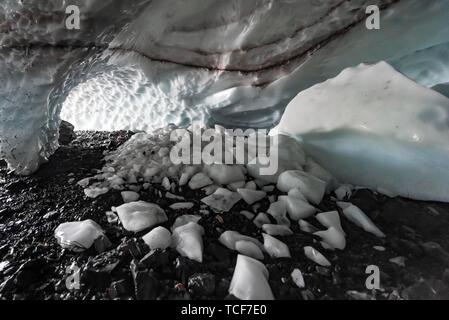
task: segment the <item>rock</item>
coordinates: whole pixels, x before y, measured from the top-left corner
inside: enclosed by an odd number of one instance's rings
[[[163,227],[157,227],[144,236],[142,238],[145,243],[149,246],[151,250],[155,250],[157,249],[164,250],[170,246],[171,244],[171,235],[170,231]]]
[[[322,266],[327,267],[331,266],[331,263],[318,251],[312,247],[308,246],[306,247],[304,247],[304,252],[307,258]]]
[[[170,191],[171,189],[171,185],[170,181],[168,177],[164,177],[161,184],[163,188],[167,191]]]
[[[116,208],[120,220],[124,228],[128,231],[136,233],[152,227],[162,223],[166,222],[168,219],[164,211],[158,205],[141,201],[136,201],[138,202],[133,202],[122,205]]]
[[[210,185],[214,182],[207,176],[207,175],[201,172],[196,174],[190,179],[189,185],[190,189],[195,190],[197,190]]]
[[[265,266],[257,260],[243,255],[238,255],[237,261],[234,272],[229,289],[229,293],[241,300],[274,300],[274,297],[268,282],[269,273]]]
[[[240,194],[243,199],[247,204],[251,205],[261,200],[266,197],[266,192],[262,191],[260,191],[240,188],[236,191]]]
[[[245,179],[244,168],[239,165],[231,165],[215,164],[210,165],[205,165],[204,168],[206,174],[216,183],[220,185],[228,185],[237,182],[244,181]]]
[[[238,232],[234,231],[224,231],[226,232],[222,233],[218,240],[219,240],[220,243],[226,247],[231,250],[236,250],[236,242],[241,241],[247,241],[252,242],[256,245],[262,250],[263,250],[263,246],[257,239],[247,236],[243,235]]]
[[[267,214],[263,213],[259,213],[256,217],[253,222],[258,228],[260,228],[265,224],[270,224],[271,222]]]
[[[122,192],[121,193],[122,198],[124,202],[124,203],[128,203],[138,201],[140,197],[140,196],[137,192],[131,191],[124,191]]]
[[[284,225],[265,224],[262,226],[262,230],[269,235],[274,236],[288,236],[293,234],[293,232],[289,227]]]
[[[280,196],[279,201],[285,202],[287,207],[287,211],[289,215],[292,220],[297,221],[301,219],[305,219],[311,217],[315,212],[316,214],[317,209],[306,202],[296,197],[290,196]]]
[[[92,246],[97,238],[104,236],[104,233],[101,227],[91,219],[79,222],[70,222],[64,223],[58,226],[55,231],[55,236],[58,242],[64,249],[68,249],[74,251],[80,252],[88,249]]]
[[[125,296],[128,292],[130,288],[130,285],[127,280],[123,279],[121,280],[115,281],[111,283],[109,290],[108,288],[109,298],[114,299]]]
[[[380,238],[386,237],[384,233],[374,224],[368,216],[357,207],[351,203],[341,202],[337,202],[337,205],[342,209],[344,214],[346,218],[367,232],[371,233]]]
[[[315,204],[320,204],[324,196],[326,189],[326,183],[323,181],[311,175],[301,171],[297,170],[292,170],[281,173],[278,180],[277,187],[280,191],[288,193],[291,189],[298,188],[308,201]]]
[[[449,253],[441,247],[441,245],[435,242],[426,242],[421,245],[426,254],[430,256],[436,260],[447,265],[449,265]]]
[[[315,235],[320,237],[322,240],[322,246],[326,249],[334,250],[335,249],[344,250],[346,246],[346,240],[344,234],[342,234],[339,229],[338,231],[335,227],[331,227],[325,231],[319,231],[314,233]]]
[[[401,295],[404,299],[411,300],[434,300],[436,297],[436,290],[430,285],[428,281],[421,279],[419,282],[403,290]]]
[[[147,254],[141,259],[139,263],[145,266],[149,269],[156,269],[161,268],[161,267],[165,269],[168,264],[170,260],[170,254],[169,250],[165,250],[155,249],[157,250],[153,250]]]
[[[138,268],[133,261],[131,264],[131,271],[133,278],[135,295],[137,300],[156,300],[158,293],[158,281],[151,271],[145,270],[138,270]]]
[[[251,241],[244,240],[240,240],[235,243],[235,250],[241,254],[258,260],[262,260],[264,259],[264,255],[262,251],[258,245]]]
[[[286,245],[281,241],[267,234],[263,233],[264,243],[264,247],[267,253],[273,258],[291,258],[290,250],[289,249],[287,245]]]
[[[255,190],[257,190],[257,186],[255,182],[254,181],[250,181],[246,183],[244,187],[244,189]]]
[[[227,190],[229,189],[219,188],[211,195],[201,200],[202,202],[218,212],[227,212],[232,209],[235,204],[241,200],[241,196],[237,193]]]
[[[64,120],[61,120],[59,128],[59,136],[58,141],[60,145],[69,145],[75,138],[76,140],[76,135],[74,131],[75,127],[70,123]]]
[[[300,270],[298,269],[294,269],[291,274],[291,277],[293,281],[298,287],[299,288],[305,288],[305,282],[302,274]]]
[[[187,224],[191,222],[197,223],[201,220],[201,216],[197,215],[182,215],[176,219],[171,229],[172,229],[172,231],[179,227]]]
[[[346,235],[341,225],[340,217],[338,211],[332,211],[330,212],[325,212],[317,214],[315,217],[324,227],[328,228],[333,227],[338,230],[341,234]]]
[[[200,296],[204,296],[208,297],[214,293],[215,291],[215,277],[213,274],[207,273],[202,273],[198,274],[193,274],[193,275],[189,277],[188,284],[189,289],[193,291],[195,295]]]
[[[205,231],[201,226],[193,222],[189,222],[189,223],[176,228],[173,232],[173,244],[178,252],[183,256],[195,261],[202,263],[203,259],[203,242],[202,237]]]

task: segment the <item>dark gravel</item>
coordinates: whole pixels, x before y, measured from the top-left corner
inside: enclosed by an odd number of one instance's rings
[[[220,244],[217,239],[224,230],[235,230],[262,240],[261,233],[252,222],[238,212],[249,207],[240,202],[231,212],[218,216],[213,213],[199,221],[205,229],[203,264],[186,259],[173,250],[150,252],[140,238],[145,232],[136,235],[128,233],[119,226],[108,224],[105,212],[122,203],[120,193],[114,190],[96,199],[88,199],[76,182],[93,174],[103,166],[103,152],[116,148],[131,136],[131,132],[77,132],[77,138],[60,148],[50,161],[31,177],[18,177],[7,173],[6,163],[0,163],[0,299],[232,299],[227,294],[237,255]],[[449,204],[419,202],[398,198],[392,199],[361,189],[350,200],[366,212],[388,237],[384,240],[374,237],[342,218],[342,223],[347,235],[347,248],[343,251],[333,252],[322,249],[312,235],[301,232],[296,224],[291,225],[295,235],[278,238],[289,246],[293,259],[271,259],[267,257],[264,262],[270,273],[270,284],[276,299],[449,299]],[[54,237],[54,230],[61,222],[92,219],[102,226],[110,243],[99,243],[83,253],[75,253],[61,249]],[[184,190],[182,195],[196,204],[192,209],[176,212],[167,207],[176,201],[159,198],[157,186],[141,192],[141,200],[157,203],[166,210],[170,220],[163,225],[169,228],[180,214],[197,213],[200,208],[201,193]],[[319,267],[304,257],[303,248],[311,244],[332,261],[331,268]],[[381,272],[381,290],[371,291],[366,289],[365,282],[368,275],[364,272],[369,265],[378,265]],[[299,268],[304,274],[306,288],[300,289],[292,281],[290,275],[294,268]],[[66,285],[74,274],[70,266],[79,268],[80,288],[69,290]],[[328,198],[319,206],[324,210],[335,210],[335,204]],[[405,268],[390,262],[389,260],[399,256],[405,257]],[[266,199],[258,210],[265,211],[269,203]],[[372,246],[384,246],[386,251],[377,251]],[[311,223],[320,226],[312,218]]]

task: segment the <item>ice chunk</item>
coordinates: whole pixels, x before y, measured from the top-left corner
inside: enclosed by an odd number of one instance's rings
[[[378,237],[385,237],[385,235],[371,220],[366,214],[353,204],[344,202],[337,202],[338,206],[342,209],[344,214],[346,218],[364,230],[368,232],[373,234]]]
[[[344,234],[342,234],[340,230],[339,230],[334,227],[330,227],[328,230],[324,231],[319,231],[314,233],[315,235],[320,237],[323,241],[322,244],[324,248],[333,250],[336,249],[344,250],[346,246],[346,240]]]
[[[292,197],[297,198],[304,201],[304,202],[308,202],[306,198],[303,194],[298,188],[293,188],[295,189],[291,189],[288,193],[288,196]]]
[[[308,246],[306,247],[304,247],[304,252],[307,258],[308,258],[318,264],[325,267],[331,266],[331,263],[318,251],[312,247]]]
[[[201,188],[211,185],[213,183],[211,179],[205,174],[201,172],[196,174],[190,179],[189,186],[192,190],[202,189]]]
[[[260,228],[265,224],[270,224],[271,222],[267,214],[260,212],[256,217],[253,222],[258,228]]]
[[[307,218],[311,217],[317,210],[316,208],[312,206],[307,202],[295,197],[291,196],[280,196],[278,200],[286,203],[287,209],[289,215],[292,220],[296,221]]]
[[[266,196],[266,192],[262,191],[246,189],[241,189],[240,187],[237,191],[242,197],[245,202],[250,205],[251,205],[261,200]]]
[[[293,232],[288,226],[282,225],[269,224],[265,224],[262,226],[262,230],[266,233],[272,236],[286,236],[291,235],[294,233]]]
[[[224,231],[219,238],[219,242],[229,249],[232,250],[236,250],[236,249],[235,245],[237,241],[248,241],[253,243],[256,245],[261,249],[263,249],[263,245],[256,239],[248,236],[243,235],[236,231]]]
[[[85,195],[90,198],[96,198],[100,196],[109,192],[109,188],[105,187],[90,187],[86,189],[84,189],[84,191]]]
[[[254,181],[250,181],[248,182],[247,182],[244,188],[246,189],[253,190],[257,190],[257,186],[255,182]]]
[[[374,65],[362,65],[344,70],[335,78],[322,83],[300,93],[288,106],[277,129],[278,132],[286,133],[298,138],[307,153],[342,182],[365,187],[385,193],[398,195],[420,200],[449,201],[449,133],[447,122],[449,111],[449,98],[415,83],[398,72],[385,62],[381,62]]]
[[[300,270],[298,269],[294,269],[291,274],[291,277],[294,283],[300,288],[304,288],[305,286],[305,282],[302,274]]]
[[[267,211],[267,213],[271,215],[277,222],[279,224],[290,226],[290,221],[287,216],[287,204],[283,201],[279,201],[272,203]]]
[[[256,216],[253,213],[246,210],[244,210],[239,213],[241,214],[247,218],[247,219],[251,220]]]
[[[325,212],[317,214],[315,217],[324,227],[328,228],[333,227],[340,231],[344,236],[346,234],[345,233],[341,225],[340,217],[338,212],[336,211],[332,211],[330,212]]]
[[[179,202],[181,203],[177,203],[170,205],[170,208],[173,210],[177,210],[190,209],[194,207],[194,203],[190,202]]]
[[[227,212],[232,209],[235,204],[241,200],[241,196],[239,194],[223,188],[219,188],[211,195],[201,200],[202,202],[210,207],[215,210],[221,212]]]
[[[222,185],[228,185],[235,182],[239,182],[245,180],[245,176],[243,167],[239,165],[230,165],[215,164],[211,165],[205,165],[204,168],[206,174],[216,183]]]
[[[122,198],[124,202],[124,203],[128,203],[138,201],[140,197],[140,196],[137,192],[131,191],[124,191],[122,192],[121,193]]]
[[[170,191],[171,189],[171,185],[170,181],[168,177],[164,177],[162,181],[162,186],[166,191]]]
[[[320,204],[324,196],[326,189],[326,183],[323,181],[311,175],[301,171],[297,170],[291,170],[282,173],[279,177],[277,187],[280,191],[284,192],[288,192],[294,188],[298,188],[305,197],[309,201],[315,204]]]
[[[338,200],[347,200],[352,196],[352,192],[353,188],[351,185],[347,184],[342,184],[334,191],[336,196]]]
[[[182,215],[176,219],[171,229],[174,230],[179,227],[187,224],[191,222],[197,223],[201,218],[201,216],[197,215]]]
[[[329,171],[325,169],[313,160],[312,158],[308,157],[307,160],[306,164],[304,167],[304,171],[309,174],[325,182],[326,186],[326,192],[329,193],[333,191],[336,187],[338,183],[336,179]]]
[[[235,182],[230,184],[227,186],[229,190],[234,191],[236,191],[240,188],[245,188],[243,187],[247,184],[246,183],[245,181],[238,181],[240,182]]]
[[[172,239],[170,231],[165,228],[160,226],[154,229],[144,236],[142,238],[145,243],[149,246],[151,250],[154,250],[159,249],[164,250],[170,246],[171,244]]]
[[[288,246],[281,241],[267,234],[263,233],[264,243],[264,247],[267,253],[273,258],[289,258],[291,257],[290,252]]]
[[[105,235],[101,227],[91,219],[79,222],[69,222],[61,224],[56,228],[55,232],[55,236],[58,242],[63,248],[75,251],[82,251],[90,248],[94,244],[95,240]]]
[[[318,230],[318,229],[308,222],[304,220],[299,220],[298,223],[300,227],[301,231],[308,233],[314,233],[320,230]]]
[[[193,222],[189,222],[189,223],[176,228],[173,232],[173,238],[172,236],[173,245],[179,253],[183,256],[195,261],[202,263],[203,257],[203,243],[202,236],[204,235],[204,231],[203,227]]]
[[[257,260],[243,255],[238,255],[237,261],[231,283],[229,290],[229,293],[241,300],[274,300],[274,297],[268,282],[269,273],[265,266]]]
[[[254,242],[250,241],[242,240],[240,240],[235,243],[235,250],[241,254],[258,260],[262,260],[264,259],[264,255],[261,249]]]
[[[158,205],[141,201],[136,201],[138,202],[133,202],[122,205],[116,208],[119,218],[123,226],[127,231],[134,232],[139,232],[157,225],[167,221],[168,219],[164,211]]]

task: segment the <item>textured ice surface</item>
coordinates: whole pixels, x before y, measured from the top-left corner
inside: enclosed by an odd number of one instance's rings
[[[173,236],[172,240],[175,247],[179,254],[197,262],[202,263],[203,257],[203,241],[202,237],[205,231],[203,227],[194,222],[190,222],[186,224],[178,227],[173,231]]]
[[[69,222],[59,225],[55,231],[55,236],[59,244],[64,248],[76,251],[82,251],[90,248],[94,243],[96,239],[104,235],[104,232],[98,224],[91,220],[87,220],[79,222]]]
[[[449,201],[449,112],[449,99],[408,79],[384,62],[373,65],[363,65],[347,69],[335,78],[314,86],[302,92],[289,104],[277,130],[297,137],[308,154],[336,176],[340,181],[370,188],[389,195],[393,194],[423,200]]]

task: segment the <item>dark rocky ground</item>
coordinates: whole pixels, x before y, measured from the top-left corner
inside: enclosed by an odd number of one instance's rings
[[[199,222],[206,229],[204,263],[200,264],[181,257],[173,250],[149,254],[147,247],[138,239],[142,234],[135,235],[125,232],[120,226],[108,224],[105,214],[110,208],[122,204],[120,192],[111,192],[94,200],[86,198],[76,182],[92,174],[103,166],[103,151],[114,149],[129,138],[130,132],[101,133],[97,132],[78,132],[75,140],[59,149],[52,159],[35,174],[26,178],[8,175],[5,163],[0,163],[0,299],[227,299],[227,290],[232,276],[237,254],[220,245],[216,239],[224,230],[233,230],[262,239],[260,230],[239,213],[246,206],[240,203],[231,212],[218,216],[212,213]],[[351,201],[367,213],[387,236],[386,240],[379,240],[342,218],[343,227],[347,234],[347,248],[341,252],[325,251],[315,242],[313,236],[301,232],[297,225],[293,224],[294,236],[279,238],[290,247],[292,259],[264,259],[270,274],[270,284],[276,299],[449,299],[449,204],[426,203],[397,198],[392,199],[363,190],[356,192]],[[75,253],[64,250],[57,244],[53,232],[61,222],[88,219],[94,219],[103,227],[111,244],[107,249],[99,244],[83,253]],[[158,198],[155,187],[141,193],[141,200],[155,202],[165,209],[170,219],[164,226],[170,227],[179,214],[167,208],[171,200]],[[303,255],[303,246],[312,244],[332,261],[332,268],[318,267]],[[367,265],[378,265],[381,272],[381,290],[369,291],[365,287]],[[67,268],[74,263],[80,268],[81,289],[71,291],[66,288]],[[303,272],[306,284],[306,289],[298,289],[289,276],[295,267]],[[195,207],[182,213],[194,213],[199,210],[201,194],[185,190],[183,196],[196,203]],[[406,257],[405,266],[400,266],[388,260],[400,256]],[[336,208],[328,198],[320,207],[324,210]],[[266,199],[261,206],[261,212],[268,207],[269,203]],[[372,246],[384,246],[386,251],[376,251]]]

